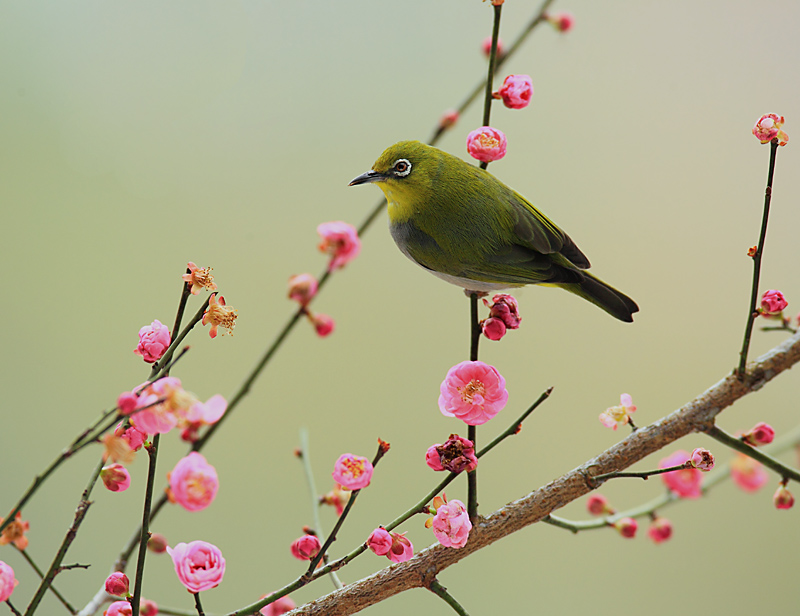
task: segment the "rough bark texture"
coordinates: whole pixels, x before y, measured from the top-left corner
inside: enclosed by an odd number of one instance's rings
[[[405,563],[396,564],[300,607],[289,613],[293,616],[343,616],[352,614],[410,588],[427,587],[439,572],[476,551],[541,519],[592,490],[590,477],[624,469],[691,432],[704,431],[720,412],[748,393],[755,391],[800,360],[800,334],[796,334],[748,366],[746,377],[742,382],[732,373],[685,405],[652,425],[641,428],[616,445],[552,482],[494,512],[475,525],[467,545],[461,549],[445,548],[439,545],[427,548]]]

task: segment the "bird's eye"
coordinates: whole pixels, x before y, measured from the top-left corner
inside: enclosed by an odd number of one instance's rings
[[[394,174],[398,177],[406,177],[411,171],[412,166],[410,162],[406,159],[398,159],[393,166],[393,170]]]

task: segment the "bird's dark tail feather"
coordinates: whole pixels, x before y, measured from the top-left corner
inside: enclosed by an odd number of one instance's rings
[[[585,276],[585,280],[579,283],[567,283],[559,286],[589,301],[621,321],[628,322],[633,322],[632,314],[639,311],[638,305],[630,298],[587,272],[580,272]]]

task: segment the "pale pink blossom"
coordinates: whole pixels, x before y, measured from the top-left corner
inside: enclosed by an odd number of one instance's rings
[[[321,544],[318,538],[314,535],[306,534],[294,541],[290,547],[292,555],[296,558],[302,560],[310,560],[316,557],[320,550]]]
[[[413,544],[405,537],[405,533],[401,534],[392,532],[390,533],[392,541],[391,549],[385,554],[390,561],[397,563],[406,561],[413,557]]]
[[[766,290],[763,295],[761,302],[760,313],[764,316],[778,316],[789,304],[780,290]]]
[[[501,99],[506,107],[513,109],[520,109],[529,105],[533,92],[533,88],[532,81],[529,75],[515,75],[513,74],[506,77],[502,86],[499,90],[493,93],[494,98]]]
[[[615,513],[615,510],[610,506],[606,497],[598,493],[593,493],[588,497],[586,505],[587,505],[587,510],[591,515],[600,516]]]
[[[117,571],[108,576],[105,582],[105,591],[111,595],[118,596],[126,596],[129,591],[129,587],[130,583],[128,578],[123,572]]]
[[[169,497],[172,502],[176,502],[188,511],[199,511],[209,506],[216,496],[219,486],[218,476],[214,467],[208,463],[203,455],[197,452],[192,452],[180,460],[168,475],[169,483]]]
[[[335,325],[333,318],[325,314],[320,313],[318,314],[308,315],[314,327],[316,332],[319,337],[325,337],[329,335],[334,331]]]
[[[139,331],[139,343],[134,353],[141,356],[146,363],[154,363],[160,359],[171,343],[171,339],[169,329],[158,320],[154,320],[150,325],[142,327]]]
[[[485,56],[489,57],[491,53],[492,43],[492,35],[483,40],[481,44],[482,50]],[[502,40],[498,38],[496,51],[497,57],[501,56],[505,53],[504,44]]]
[[[442,471],[447,470],[454,473],[459,473],[463,471],[470,472],[477,468],[478,462],[472,441],[461,437],[456,434],[451,434],[448,440],[443,444],[432,445],[426,452],[426,464],[435,471]]]
[[[730,461],[731,478],[739,487],[748,492],[755,492],[764,486],[768,481],[769,477],[767,472],[761,463],[742,453],[737,453],[735,457]]]
[[[7,601],[13,592],[18,582],[15,578],[15,576],[13,568],[4,562],[0,560],[0,603]]]
[[[638,529],[638,524],[636,520],[630,517],[625,517],[620,519],[613,524],[614,527],[623,538],[634,538]]]
[[[648,536],[654,543],[659,544],[664,542],[670,539],[672,535],[673,529],[671,522],[667,519],[662,517],[659,517],[653,520],[648,530]]]
[[[217,301],[217,294],[212,294],[209,299],[209,303],[202,320],[203,325],[211,324],[209,334],[212,339],[216,337],[218,332],[220,326],[232,336],[238,314],[238,311],[226,304],[224,297],[220,295]]]
[[[713,469],[715,464],[715,460],[713,455],[709,450],[702,448],[697,448],[693,450],[690,458],[691,466],[700,470],[700,471],[707,472]]]
[[[117,406],[120,414],[124,415],[128,415],[134,411],[138,404],[138,396],[132,392],[124,392],[118,397]]]
[[[575,19],[573,15],[567,12],[556,14],[551,16],[547,16],[548,21],[560,32],[564,33],[569,31],[573,28]]]
[[[740,437],[742,441],[752,446],[757,446],[771,443],[774,439],[775,433],[774,429],[768,424],[763,422],[759,422],[750,430]]]
[[[261,609],[259,613],[263,616],[281,616],[297,607],[296,603],[288,596],[283,596],[271,603]],[[260,598],[264,598],[268,595],[265,595]]]
[[[182,276],[183,280],[190,284],[190,291],[192,295],[197,295],[201,289],[205,289],[209,291],[217,291],[217,286],[213,281],[213,276],[210,274],[213,268],[209,267],[203,268],[199,268],[192,261],[186,265],[190,272]]]
[[[690,467],[662,474],[661,477],[668,489],[675,493],[680,497],[690,499],[699,498],[702,494],[701,488],[702,482],[702,475],[701,471],[695,468]],[[659,468],[667,468],[684,464],[691,458],[690,454],[684,450],[678,450],[669,456],[661,460],[659,464]]]
[[[127,601],[116,601],[111,603],[108,608],[103,612],[104,616],[132,616],[132,608],[131,604]]]
[[[484,126],[470,132],[467,138],[467,150],[471,157],[483,162],[489,162],[499,160],[505,156],[507,147],[507,139],[503,132],[488,126]]]
[[[377,555],[382,556],[386,555],[392,549],[392,539],[391,534],[382,527],[379,527],[372,532],[367,541],[367,547]]]
[[[188,543],[180,543],[172,548],[168,547],[167,551],[172,558],[179,580],[190,592],[195,593],[211,589],[219,585],[223,578],[225,571],[225,560],[220,550],[212,544],[199,540]]]
[[[140,393],[137,410],[131,415],[130,421],[137,429],[147,434],[159,434],[168,432],[177,425],[179,420],[198,399],[182,388],[180,379],[173,377],[166,377],[151,383],[145,383]]]
[[[793,496],[786,487],[785,484],[781,483],[778,488],[773,497],[774,506],[778,509],[789,509],[793,507],[794,503],[794,498]]]
[[[335,221],[320,224],[316,229],[322,239],[318,250],[329,254],[331,258],[328,268],[329,271],[342,268],[359,255],[361,247],[361,243],[356,230],[352,225],[341,221]]]
[[[335,483],[333,489],[326,494],[320,497],[320,504],[323,504],[335,507],[337,516],[342,514],[345,505],[349,500],[351,496],[351,491],[344,489],[340,484]]]
[[[159,533],[151,533],[151,534],[147,542],[147,549],[157,554],[165,552],[168,546],[167,540],[165,536]]]
[[[438,541],[445,547],[462,548],[467,542],[472,526],[465,505],[460,501],[455,499],[447,502],[437,496],[434,502],[436,513],[431,523],[432,529]]]
[[[157,604],[154,601],[142,598],[140,601],[140,610],[139,612],[140,616],[158,616],[159,612]]]
[[[5,527],[0,535],[0,545],[12,544],[20,550],[25,550],[29,544],[28,537],[24,535],[30,528],[29,521],[21,519],[21,511],[18,511],[14,519]],[[4,521],[0,516],[0,524]]]
[[[368,486],[371,480],[373,473],[373,464],[366,458],[349,453],[345,453],[340,456],[335,463],[332,475],[334,480],[348,490],[358,490]]]
[[[494,367],[479,361],[465,361],[451,367],[440,387],[440,395],[438,401],[440,411],[446,416],[460,419],[469,425],[480,425],[490,420],[507,404],[508,393],[505,387],[505,380]]]
[[[768,143],[777,138],[780,146],[785,146],[788,142],[788,136],[781,128],[785,121],[784,117],[776,114],[766,114],[760,118],[752,130],[753,135],[763,144]]]
[[[302,306],[305,306],[313,299],[317,292],[318,288],[318,283],[315,277],[307,273],[290,276],[288,284],[289,286],[288,298],[297,302]]]
[[[630,423],[630,415],[638,409],[632,402],[632,398],[629,394],[625,393],[620,396],[620,405],[609,408],[599,415],[599,421],[606,427],[616,430],[618,426]]]
[[[482,322],[482,333],[489,339],[495,341],[502,339],[506,333],[507,327],[501,319],[490,317]]]
[[[121,464],[116,463],[103,467],[100,474],[102,480],[105,487],[112,492],[122,492],[126,490],[130,487],[131,479],[129,472]]]

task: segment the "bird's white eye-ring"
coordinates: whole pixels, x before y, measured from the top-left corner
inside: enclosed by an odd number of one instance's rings
[[[405,177],[409,175],[411,171],[412,167],[411,163],[406,159],[398,159],[393,166],[393,170],[394,174],[398,177]]]

